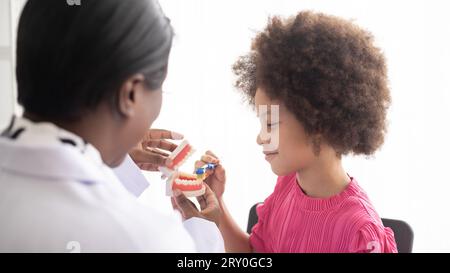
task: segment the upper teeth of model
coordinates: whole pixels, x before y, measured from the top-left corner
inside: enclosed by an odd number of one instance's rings
[[[180,179],[176,179],[176,181],[178,184],[189,185],[193,185],[198,184],[197,180],[188,180]]]

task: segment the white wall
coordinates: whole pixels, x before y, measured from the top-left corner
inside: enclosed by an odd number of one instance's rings
[[[12,31],[11,26],[10,7],[9,0],[0,0],[0,128],[6,126],[13,112],[14,102],[13,90],[12,57],[12,39],[11,35]]]

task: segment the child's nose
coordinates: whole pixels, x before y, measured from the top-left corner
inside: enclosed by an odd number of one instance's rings
[[[267,144],[271,142],[271,133],[270,133],[268,128],[262,127],[261,128],[257,136],[257,140],[256,140],[258,145],[262,145]]]
[[[263,145],[265,142],[266,144],[269,139],[265,139],[265,141],[262,139],[260,134],[258,134],[256,140],[257,144],[259,145]]]
[[[256,138],[256,141],[258,145],[262,145],[262,142],[259,133]]]

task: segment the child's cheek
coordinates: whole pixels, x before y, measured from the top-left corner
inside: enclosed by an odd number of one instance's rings
[[[274,158],[271,162],[271,167],[273,172],[278,176],[285,176],[297,170],[292,165],[293,162],[289,160],[289,158],[284,157],[283,153],[279,153],[276,158]]]
[[[303,169],[309,165],[309,160],[307,154],[305,154],[303,150],[296,147],[298,149],[292,148],[287,150],[283,150],[279,155],[279,159],[277,163],[280,167],[279,168],[280,172],[285,173],[282,175],[287,175],[293,172],[296,172],[302,169]]]

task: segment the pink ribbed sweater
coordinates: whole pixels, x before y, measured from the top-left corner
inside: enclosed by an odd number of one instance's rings
[[[258,222],[253,228],[250,238],[251,244],[255,252],[397,252],[393,231],[389,228],[384,227],[378,215],[371,204],[366,194],[353,178],[344,191],[337,195],[326,199],[311,198],[304,194],[297,182],[295,173],[283,177],[279,177],[273,193],[257,208]]]

